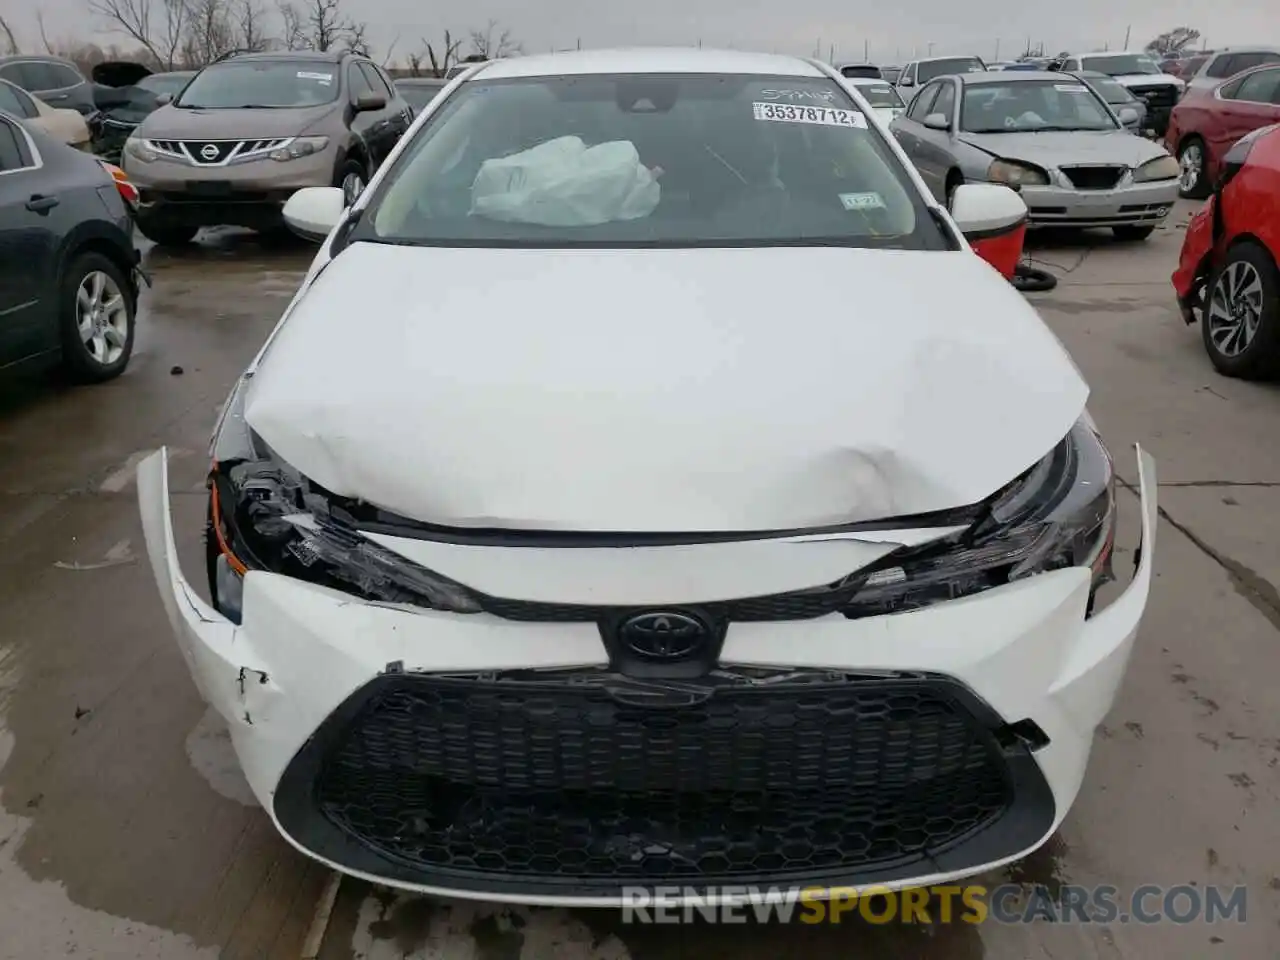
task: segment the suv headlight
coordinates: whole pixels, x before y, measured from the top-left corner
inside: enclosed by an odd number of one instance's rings
[[[339,505],[331,506],[329,495],[276,456],[248,430],[241,413],[247,377],[232,394],[221,420],[213,445],[206,553],[211,592],[216,609],[235,622],[240,622],[243,577],[252,570],[270,571],[377,601],[408,604],[459,613],[476,613],[481,609],[467,589],[384,548],[360,534]]]
[[[1046,185],[1050,182],[1047,173],[1040,168],[1027,164],[1005,160],[996,160],[990,164],[987,173],[987,177],[990,182],[1003,183],[1015,189],[1025,185]]]
[[[1134,171],[1132,179],[1136,182],[1148,182],[1175,179],[1180,176],[1180,167],[1178,162],[1172,155],[1166,155],[1146,162]]]
[[[123,152],[131,158],[146,163],[156,160],[159,156],[158,152],[153,149],[148,140],[135,136],[129,136],[123,148]]]
[[[1042,572],[1074,566],[1091,570],[1090,613],[1097,588],[1113,579],[1111,564],[1116,522],[1114,476],[1110,457],[1086,415],[1046,457],[989,501],[981,519],[953,540],[900,550],[879,561],[870,571],[859,571],[867,577],[843,612],[850,617],[871,616],[916,608],[972,594]]]
[[[323,151],[327,146],[329,141],[328,137],[320,136],[304,136],[294,138],[289,143],[270,152],[269,157],[273,160],[284,162],[312,155]]]

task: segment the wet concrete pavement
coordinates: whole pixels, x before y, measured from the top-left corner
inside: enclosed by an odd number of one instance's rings
[[[296,246],[263,247],[249,235],[226,234],[183,253],[149,253],[156,287],[146,295],[134,364],[120,381],[88,389],[46,381],[0,385],[0,958],[298,958],[329,877],[277,838],[238,774],[224,729],[201,703],[167,627],[144,556],[131,468],[161,443],[172,447],[175,525],[188,574],[199,583],[207,434],[234,378],[262,343],[306,268],[311,250]],[[1180,926],[878,926],[847,920],[838,926],[635,927],[606,912],[511,909],[401,897],[346,879],[339,889],[320,954],[326,960],[401,958],[643,960],[684,956],[770,960],[795,955],[943,960],[1100,957],[1274,957],[1280,954],[1280,731],[1280,449],[1272,441],[1280,407],[1280,388],[1225,381],[1212,372],[1197,337],[1176,316],[1168,284],[1181,233],[1172,224],[1143,246],[1057,238],[1033,251],[1064,277],[1058,290],[1033,298],[1093,384],[1092,408],[1128,481],[1137,479],[1128,445],[1140,440],[1160,463],[1162,514],[1151,603],[1119,703],[1099,734],[1085,786],[1059,838],[1008,876],[1029,883],[1249,885],[1248,923]],[[1137,539],[1135,499],[1124,494],[1121,534],[1128,549]]]

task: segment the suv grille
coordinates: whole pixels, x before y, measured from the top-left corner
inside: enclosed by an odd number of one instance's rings
[[[1162,83],[1161,85],[1134,86],[1129,87],[1131,92],[1146,103],[1149,109],[1170,108],[1175,105],[1179,97],[1179,87]]]
[[[347,861],[373,856],[359,868],[408,878],[447,875],[511,884],[710,882],[766,877],[848,875],[866,868],[915,869],[1001,820],[1015,799],[1014,751],[1003,752],[990,711],[952,681],[920,675],[776,674],[766,683],[738,672],[664,685],[593,671],[457,677],[386,675],[356,695],[323,726],[289,767],[277,793],[277,813],[289,833],[322,854]],[[1053,821],[1051,797],[1046,811],[1009,829],[1040,831],[1020,848],[1035,842]]]
[[[238,157],[270,151],[288,142],[288,138],[229,141],[194,141],[160,140],[152,141],[155,147],[160,151],[185,158],[198,165],[218,165]]]
[[[1125,165],[1116,166],[1064,166],[1060,168],[1065,177],[1070,181],[1075,188],[1082,190],[1104,190],[1113,188],[1129,169]]]

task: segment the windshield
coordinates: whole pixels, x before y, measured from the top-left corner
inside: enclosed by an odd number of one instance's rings
[[[856,85],[858,92],[864,96],[872,107],[879,108],[900,108],[904,106],[903,102],[895,88],[886,83],[879,83],[875,84],[860,84]]]
[[[194,75],[189,73],[150,74],[138,82],[137,87],[157,95],[170,94],[176,96]]]
[[[885,67],[881,69],[882,78],[890,83],[896,83],[900,77],[903,69],[899,67]]]
[[[435,83],[396,83],[397,91],[406,102],[417,111],[426,107],[444,87],[446,83],[443,79]]]
[[[907,174],[863,114],[837,84],[825,78],[668,74],[654,75],[543,77],[465,83],[418,133],[377,190],[354,238],[437,245],[506,246],[700,246],[841,245],[943,249],[944,239]]]
[[[958,57],[919,62],[918,68],[917,84],[922,85],[930,80],[942,76],[986,71],[986,67],[980,59],[975,57]]]
[[[1111,105],[1120,105],[1132,103],[1137,99],[1132,92],[1117,81],[1109,77],[1090,77],[1087,82],[1092,86],[1095,92]]]
[[[961,130],[973,133],[1011,133],[1045,131],[1116,130],[1116,121],[1095,93],[1084,83],[1045,80],[986,84],[967,86],[964,92],[961,113]]]
[[[277,60],[228,61],[209,66],[196,75],[175,102],[176,106],[195,109],[267,108],[293,108],[319,105],[335,101],[339,86],[336,64],[321,61]]]
[[[1159,65],[1150,57],[1138,54],[1113,55],[1086,57],[1082,59],[1081,69],[1104,73],[1110,76],[1141,74],[1153,75],[1161,72]]]

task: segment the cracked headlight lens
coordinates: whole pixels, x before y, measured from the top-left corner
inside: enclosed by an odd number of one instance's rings
[[[991,500],[984,517],[953,540],[898,551],[876,564],[844,613],[854,618],[903,611],[969,595],[1039,573],[1069,567],[1085,567],[1091,571],[1090,612],[1098,588],[1113,579],[1112,562],[1116,522],[1115,482],[1111,458],[1086,415],[1047,456]]]
[[[401,603],[459,613],[480,612],[480,608],[466,588],[416,564],[363,536],[340,510],[330,509],[330,496],[276,456],[249,432],[241,411],[246,378],[233,393],[221,419],[213,447],[214,457],[208,483],[210,490],[206,555],[211,593],[218,610],[233,621],[240,622],[243,576],[254,570],[269,571],[380,602]]]

